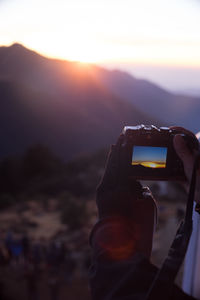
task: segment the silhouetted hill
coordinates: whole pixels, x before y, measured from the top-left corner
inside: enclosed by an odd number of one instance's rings
[[[200,129],[199,112],[200,114],[200,97],[186,96],[182,94],[179,95],[171,93],[148,81],[143,79],[136,79],[128,74],[128,73],[116,70],[110,72],[101,70],[97,74],[98,80],[112,92],[116,95],[123,98],[127,100],[141,111],[149,114],[155,118],[161,120],[163,124],[173,125],[177,124],[186,127],[195,132],[199,131]]]
[[[0,151],[1,156],[23,152],[30,145],[36,143],[44,143],[66,159],[71,158],[82,152],[94,151],[99,148],[108,146],[116,140],[124,125],[143,123],[157,124],[159,119],[162,125],[178,124],[185,126],[195,131],[200,130],[199,121],[200,99],[172,94],[145,80],[139,80],[124,72],[118,71],[110,71],[96,66],[47,58],[18,44],[14,44],[9,47],[0,47],[0,103],[1,107],[0,114],[0,137],[3,142]]]
[[[100,81],[95,78],[96,68],[84,66],[78,63],[60,61],[46,58],[15,43],[12,47],[0,47],[0,99],[1,103],[0,118],[0,130],[1,144],[0,155],[3,156],[11,154],[20,153],[33,143],[42,143],[48,146],[58,154],[67,159],[71,158],[82,152],[90,152],[103,147],[107,147],[116,140],[124,125],[128,124],[149,123],[156,123],[151,118],[133,107],[133,105],[112,94]]]

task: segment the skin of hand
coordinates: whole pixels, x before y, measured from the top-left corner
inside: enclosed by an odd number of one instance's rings
[[[191,180],[194,163],[195,160],[198,153],[198,152],[199,151],[195,150],[193,152],[188,148],[184,139],[181,135],[182,134],[176,134],[174,138],[173,142],[175,150],[177,154],[182,161],[183,162],[184,170],[187,180],[187,184],[186,182],[185,186],[187,192],[189,189],[189,185]],[[200,165],[198,161],[198,165],[196,173],[196,182],[195,201],[200,204]],[[171,127],[172,129],[176,129],[182,132],[183,134],[195,136],[193,133],[181,127]]]
[[[109,242],[107,246],[111,247],[111,239],[116,244],[115,237],[119,244],[125,245],[125,242],[121,243],[121,237],[127,236],[127,232],[131,232],[131,236],[127,240],[127,246],[130,240],[132,244],[135,239],[135,251],[142,253],[148,258],[150,257],[152,246],[153,231],[154,232],[157,214],[157,209],[155,201],[149,189],[143,186],[138,182],[127,177],[127,174],[122,172],[120,165],[120,154],[123,149],[122,145],[124,137],[121,134],[116,144],[112,146],[107,161],[104,175],[97,189],[96,198],[99,220],[111,224],[113,219],[113,224],[110,228],[118,228],[116,236],[111,230],[103,230],[102,237],[98,232],[98,240],[102,240],[106,238]],[[117,249],[113,250],[115,246],[111,252],[118,252]],[[124,229],[124,233],[120,235],[120,234]],[[120,225],[123,229],[119,229]],[[108,234],[110,235],[108,239]]]

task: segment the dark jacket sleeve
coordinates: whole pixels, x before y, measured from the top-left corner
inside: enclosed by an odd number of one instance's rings
[[[105,222],[99,222],[95,227],[92,232],[90,241],[92,248],[93,255],[92,260],[92,265],[90,269],[90,286],[92,299],[97,300],[140,300],[145,299],[158,270],[154,265],[152,265],[146,257],[137,251],[137,248],[134,247],[134,241],[130,242],[132,238],[130,229],[125,224],[121,224],[114,222],[107,221]],[[185,300],[194,299],[186,294],[174,284],[170,299],[171,300],[177,300],[181,299]],[[165,293],[164,289],[161,293]],[[122,243],[123,241],[123,247],[121,248]]]

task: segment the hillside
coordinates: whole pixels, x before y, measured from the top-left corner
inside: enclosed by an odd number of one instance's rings
[[[181,94],[174,94],[161,88],[155,84],[146,80],[142,79],[137,79],[125,72],[114,70],[109,72],[102,69],[98,70],[97,74],[98,80],[110,90],[114,94],[125,99],[132,104],[138,109],[144,113],[147,113],[156,118],[162,121],[163,124],[173,125],[177,124],[185,127],[195,132],[200,131],[199,111],[200,113],[200,97],[194,97]]]
[[[116,140],[124,125],[133,125],[143,123],[147,124],[178,125],[184,126],[195,132],[199,130],[200,126],[199,118],[200,104],[199,98],[173,94],[148,81],[135,78],[127,73],[119,71],[110,71],[96,66],[47,58],[18,44],[14,44],[9,47],[0,47],[0,136],[3,144],[0,150],[0,157],[23,152],[29,146],[36,143],[42,143],[48,146],[59,155],[66,160],[70,159],[81,153],[92,152],[100,148],[107,147]]]
[[[142,113],[131,104],[109,91],[100,81],[95,78],[96,68],[81,65],[77,63],[67,62],[45,58],[34,52],[29,50],[15,43],[12,47],[0,47],[0,136],[3,144],[0,150],[0,155],[3,156],[22,152],[30,145],[36,143],[42,143],[48,146],[59,155],[66,159],[70,159],[78,154],[85,152],[91,152],[100,148],[107,147],[116,140],[124,125],[128,124],[149,123],[158,123],[146,114]]]

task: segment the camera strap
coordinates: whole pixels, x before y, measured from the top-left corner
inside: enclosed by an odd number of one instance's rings
[[[160,299],[164,300],[166,299],[170,299],[174,281],[179,270],[183,262],[188,246],[192,230],[193,223],[192,219],[193,209],[193,205],[195,193],[196,179],[196,170],[198,166],[199,154],[194,161],[192,176],[189,190],[187,203],[185,216],[184,220],[180,225],[178,229],[175,237],[170,248],[167,256],[162,266],[159,271],[158,271],[152,284],[145,299],[146,300],[153,300]]]

